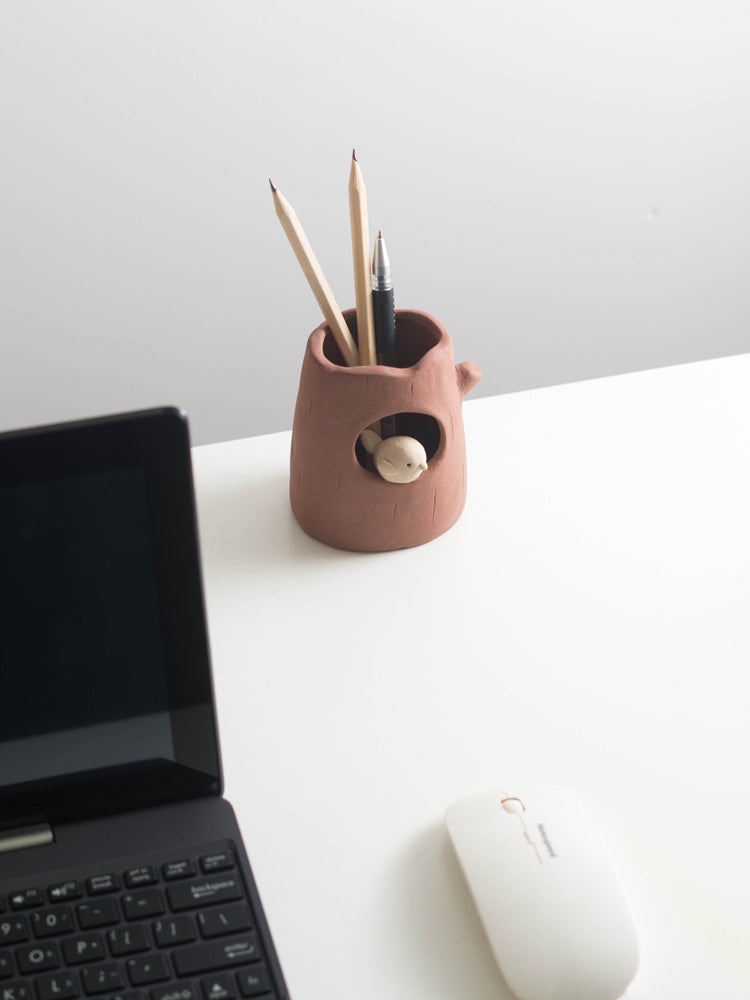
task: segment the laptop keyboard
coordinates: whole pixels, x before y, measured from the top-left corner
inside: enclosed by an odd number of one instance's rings
[[[0,1000],[72,1000],[89,997],[106,1000],[277,1000],[239,868],[227,841],[217,849],[205,846],[167,858],[128,858],[125,863],[80,877],[46,876],[43,883],[0,894]]]

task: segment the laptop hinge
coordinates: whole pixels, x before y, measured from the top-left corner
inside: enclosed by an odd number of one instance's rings
[[[16,826],[0,828],[0,853],[15,851],[32,847],[41,846],[52,843],[54,839],[52,828],[44,819],[33,817]]]

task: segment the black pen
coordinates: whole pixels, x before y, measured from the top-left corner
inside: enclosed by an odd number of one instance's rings
[[[372,288],[373,320],[378,365],[395,366],[397,357],[395,305],[389,258],[381,228],[375,242],[372,269]],[[380,420],[381,436],[385,438],[395,436],[398,432],[396,415],[388,415]]]
[[[390,263],[381,228],[375,242],[372,269],[372,295],[376,346],[378,365],[396,365],[396,324],[393,287],[391,277]]]

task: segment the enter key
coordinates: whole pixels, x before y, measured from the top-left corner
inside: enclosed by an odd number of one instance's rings
[[[173,952],[174,965],[178,975],[187,976],[260,960],[262,956],[257,938],[254,933],[230,936],[222,940],[179,949]]]

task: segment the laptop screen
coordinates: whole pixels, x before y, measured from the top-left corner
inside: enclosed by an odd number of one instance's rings
[[[21,811],[61,818],[119,809],[221,790],[201,585],[187,426],[178,410],[159,410],[0,435],[0,793]]]

